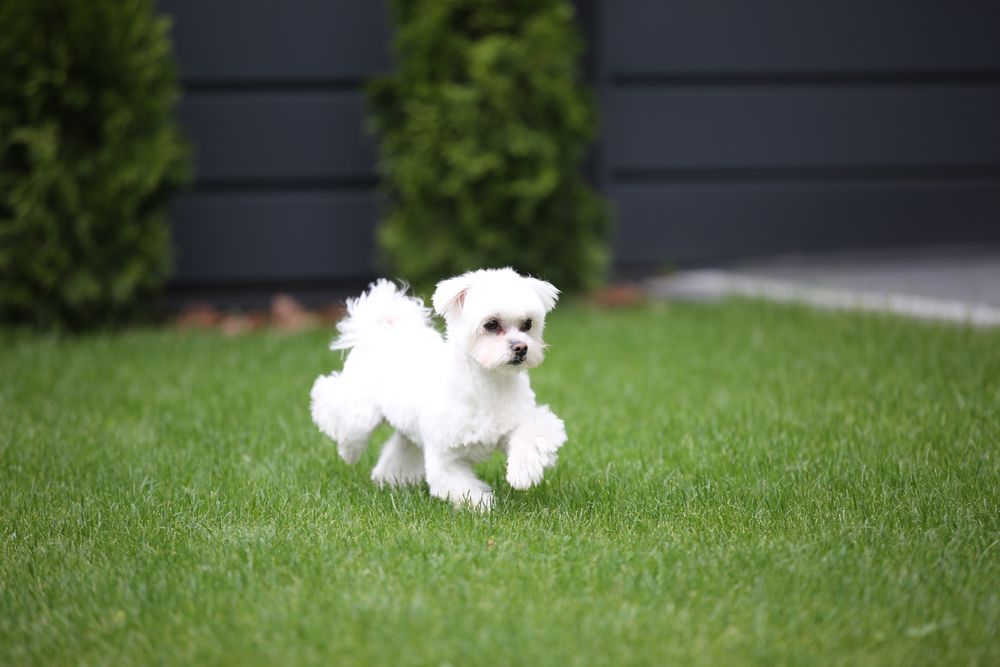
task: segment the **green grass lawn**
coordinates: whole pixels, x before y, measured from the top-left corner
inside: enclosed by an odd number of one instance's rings
[[[379,492],[367,481],[376,448],[356,467],[345,466],[308,418],[308,392],[314,378],[339,362],[323,330],[291,336],[263,332],[238,338],[150,330],[64,340],[0,333],[0,664],[318,664],[464,665],[683,664],[1000,665],[1000,333],[931,326],[896,319],[821,313],[756,303],[734,302],[716,306],[651,306],[617,313],[563,305],[550,317],[550,358],[532,374],[536,393],[566,420],[570,440],[542,486],[522,494],[507,487],[500,459],[480,469],[498,491],[498,507],[489,517],[453,510],[421,489]]]

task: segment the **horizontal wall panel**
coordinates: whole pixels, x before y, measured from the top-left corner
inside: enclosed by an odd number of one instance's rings
[[[610,90],[605,97],[605,160],[610,172],[621,169],[750,168],[759,167],[778,168],[903,165],[1000,165],[1000,86],[940,86],[926,87],[773,87],[765,86],[638,88],[627,87]]]
[[[1000,71],[1000,4],[992,0],[823,0],[819,1],[783,0],[750,3],[743,0],[631,0],[600,3],[601,71],[607,74],[651,74],[837,72],[895,72]]]
[[[619,185],[608,192],[617,213],[616,259],[619,264],[668,265],[673,262],[712,261],[774,254],[892,247],[923,244],[996,242],[1000,226],[1000,181],[925,183],[738,184],[659,184]]]
[[[353,79],[365,77],[389,69],[390,24],[387,3],[380,0],[267,0],[241,1],[211,0],[160,0],[157,4],[159,11],[173,18],[172,38],[183,79],[187,82],[222,80],[292,80]]]
[[[340,178],[371,177],[374,172],[374,140],[364,132],[364,98],[357,90],[332,92],[292,93],[191,93],[183,98],[180,108],[181,124],[195,146],[197,177],[200,183],[246,179],[271,180],[318,180]]]
[[[177,197],[172,207],[177,258],[174,284],[277,281],[284,280],[317,280],[371,275],[373,265],[374,229],[379,213],[378,197],[372,192],[287,192],[281,193],[189,193]]]

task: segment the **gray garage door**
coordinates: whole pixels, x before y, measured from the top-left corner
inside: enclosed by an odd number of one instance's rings
[[[783,253],[947,243],[1000,242],[1000,2],[959,0],[841,0],[833,2],[710,0],[687,1],[631,0],[596,3],[597,74],[605,120],[599,163],[601,184],[618,210],[618,261],[648,267]]]
[[[832,2],[709,0],[582,0],[577,3],[589,39],[588,68],[599,95],[605,123],[596,154],[593,177],[617,210],[616,261],[622,270],[652,270],[664,266],[786,253],[929,244],[1000,242],[1000,3],[995,1],[843,0]],[[378,216],[373,146],[363,129],[365,79],[389,68],[389,14],[382,0],[161,0],[159,7],[175,19],[173,35],[184,86],[181,119],[197,150],[197,181],[193,190],[177,198],[173,211],[179,258],[174,288],[201,289],[208,286],[302,287],[368,277],[373,273],[373,230]]]
[[[373,231],[377,216],[373,144],[363,129],[364,97],[362,86],[367,78],[388,68],[389,17],[385,4],[374,0],[288,1],[162,0],[160,9],[174,17],[173,38],[184,86],[179,118],[196,148],[196,183],[193,190],[178,197],[173,208],[178,259],[175,286],[261,285],[305,285],[368,276],[372,272]]]

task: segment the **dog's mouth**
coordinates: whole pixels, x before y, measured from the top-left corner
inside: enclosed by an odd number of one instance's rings
[[[523,364],[525,360],[522,358],[514,357],[516,358],[509,360],[508,364],[512,366],[517,366]]]

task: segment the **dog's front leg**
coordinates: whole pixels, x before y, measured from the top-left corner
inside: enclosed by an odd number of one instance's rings
[[[457,507],[467,506],[482,512],[489,512],[493,503],[493,490],[488,484],[477,477],[472,469],[472,462],[453,449],[428,446],[425,450],[426,479],[432,496],[449,501]]]
[[[509,436],[507,446],[508,459],[506,479],[514,489],[527,489],[539,483],[544,475],[544,470],[554,465],[557,459],[557,451],[567,440],[564,424],[547,406],[536,406],[528,416]]]

